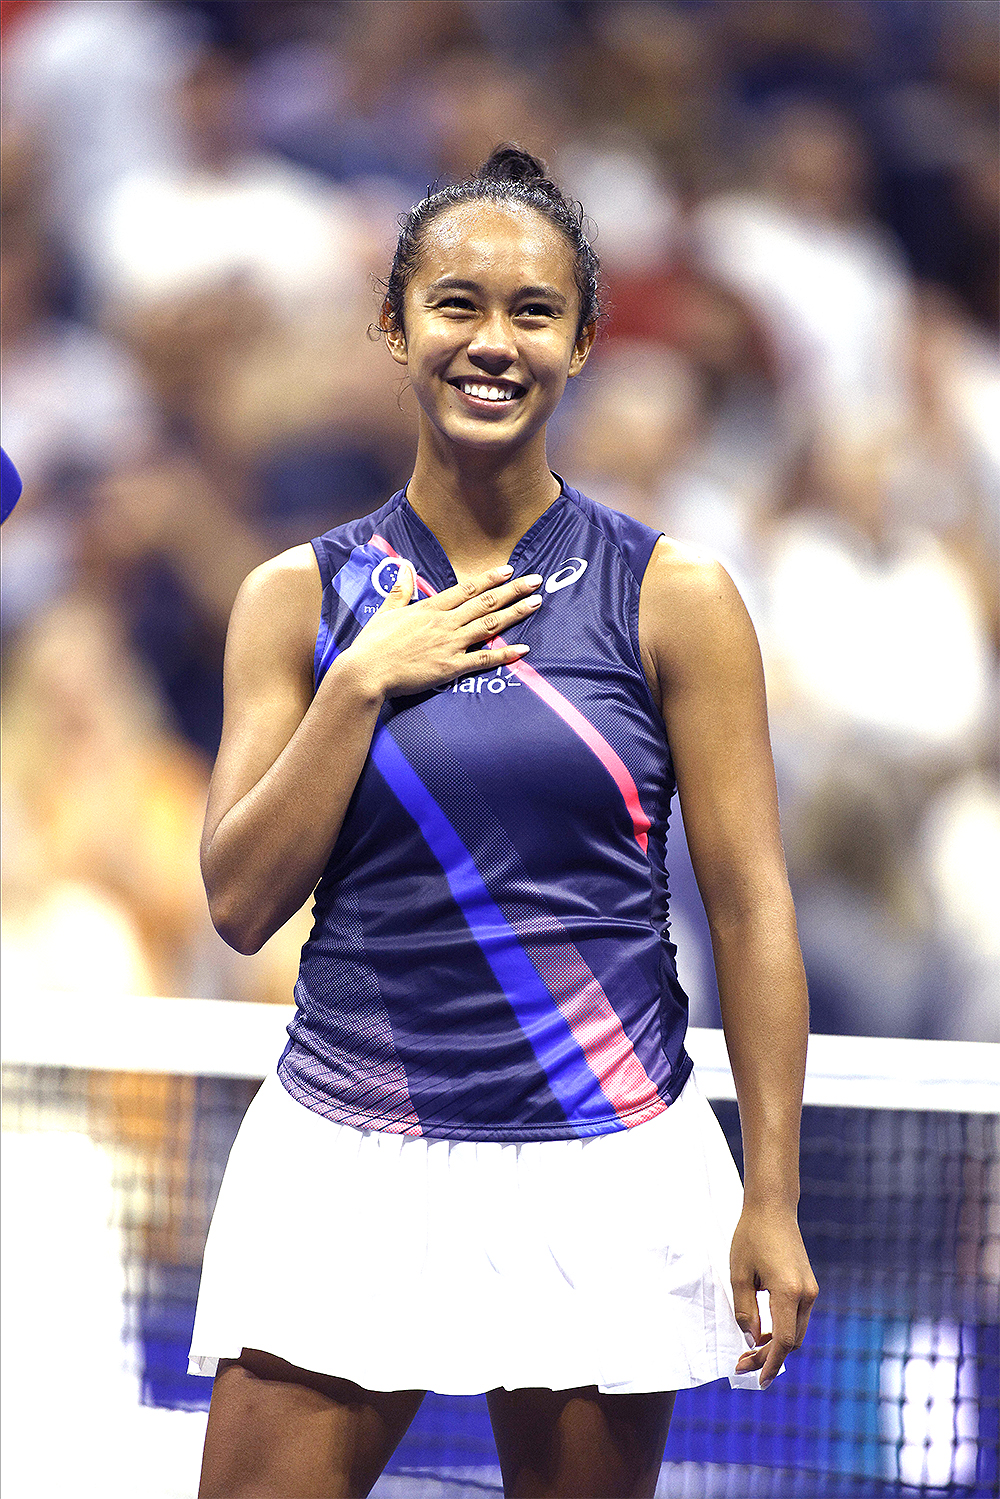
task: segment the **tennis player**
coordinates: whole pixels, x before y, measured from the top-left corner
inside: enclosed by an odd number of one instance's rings
[[[719,1378],[766,1387],[802,1339],[817,1290],[796,1224],[798,1136],[807,1028],[805,987],[779,833],[760,658],[748,615],[722,567],[582,495],[548,469],[545,430],[568,381],[584,370],[598,323],[598,264],[576,209],[527,153],[504,145],[468,180],[427,196],[404,220],[379,326],[420,407],[413,478],[377,512],[276,557],[248,577],[233,610],[225,667],[225,725],[207,811],[202,862],[214,923],[236,950],[253,953],[315,892],[315,922],[302,959],[287,1049],[251,1105],[230,1158],[206,1250],[190,1369],[215,1376],[200,1489],[203,1499],[367,1495],[428,1391],[486,1394],[507,1495],[653,1495],[676,1390]],[[684,1049],[686,1009],[669,936],[665,863],[668,812],[676,788],[712,932],[725,1030],[740,1099],[746,1192]],[[762,1331],[757,1291],[768,1291],[773,1332]]]

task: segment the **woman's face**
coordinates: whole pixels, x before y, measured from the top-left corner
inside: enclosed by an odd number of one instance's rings
[[[572,248],[560,230],[532,208],[477,201],[460,205],[440,215],[427,229],[419,264],[407,287],[404,306],[405,332],[382,317],[391,354],[407,370],[426,423],[449,443],[497,453],[520,448],[541,432],[559,402],[567,379],[582,368],[594,338],[593,324],[577,336],[579,305]]]

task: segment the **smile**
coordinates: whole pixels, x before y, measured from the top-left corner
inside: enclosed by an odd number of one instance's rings
[[[525,392],[523,386],[501,382],[487,382],[459,379],[448,382],[465,397],[478,403],[494,405],[506,404],[522,396]]]

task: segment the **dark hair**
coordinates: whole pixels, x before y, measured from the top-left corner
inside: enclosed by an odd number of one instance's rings
[[[582,205],[566,197],[548,176],[545,164],[514,144],[501,143],[469,178],[438,190],[432,190],[399,220],[401,229],[389,277],[383,282],[385,301],[396,325],[403,331],[403,307],[406,288],[419,263],[424,234],[429,224],[440,214],[461,203],[480,201],[531,206],[563,232],[574,253],[574,271],[580,302],[577,333],[600,316],[599,293],[600,262],[584,231],[584,211]]]

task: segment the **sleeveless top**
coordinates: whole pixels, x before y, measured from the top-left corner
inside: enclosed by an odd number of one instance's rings
[[[288,1042],[277,1069],[289,1094],[317,1113],[358,1128],[466,1140],[525,1141],[596,1135],[638,1125],[661,1113],[679,1093],[692,1067],[683,1045],[688,1011],[668,933],[665,843],[674,779],[665,730],[642,668],[638,640],[639,585],[659,534],[562,484],[561,493],[521,539],[510,559],[516,574],[542,573],[542,606],[502,638],[532,647],[523,660],[383,705],[366,761],[315,897],[314,924],[302,955]],[[313,541],[324,588],[315,653],[316,685],[392,588],[400,556],[414,563],[421,597],[457,582],[442,547],[400,492],[370,516],[338,527]]]

